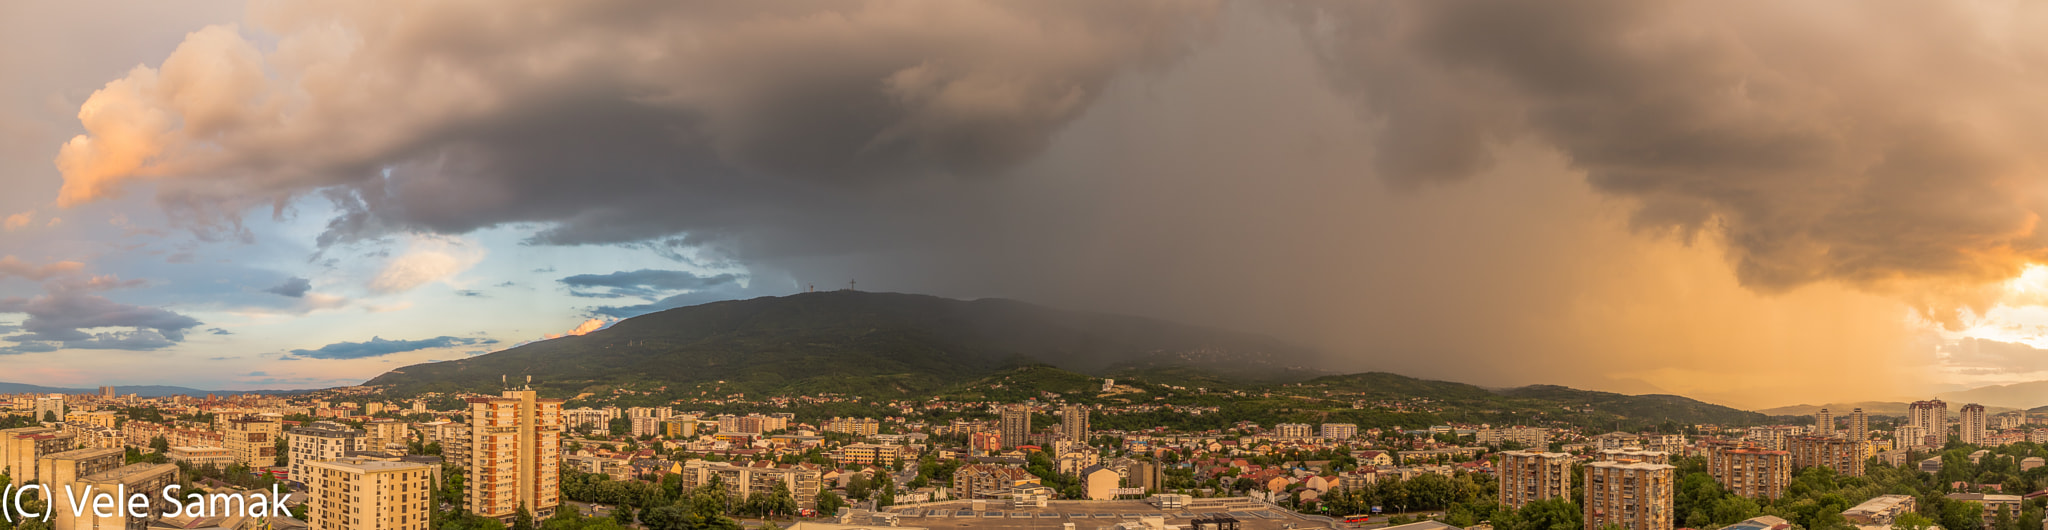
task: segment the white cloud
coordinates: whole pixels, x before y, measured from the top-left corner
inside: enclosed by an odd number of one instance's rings
[[[487,254],[482,245],[459,237],[429,236],[413,236],[406,252],[392,259],[367,285],[370,291],[380,294],[387,294],[405,292],[435,282],[452,283],[453,278],[478,264]]]

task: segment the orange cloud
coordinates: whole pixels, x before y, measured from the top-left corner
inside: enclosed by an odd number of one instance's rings
[[[34,211],[30,211],[11,215],[6,217],[4,222],[0,222],[0,228],[4,228],[4,230],[11,231],[26,227],[33,222]]]
[[[571,336],[581,336],[604,328],[609,325],[612,321],[596,318],[592,318],[587,320],[573,329],[561,334],[547,334],[543,338],[549,340]]]

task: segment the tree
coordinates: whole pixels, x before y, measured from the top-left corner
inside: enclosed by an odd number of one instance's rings
[[[280,435],[275,441],[273,447],[275,456],[273,462],[273,467],[288,467],[290,455],[288,439]]]
[[[57,423],[59,420],[54,411],[45,411],[42,421],[46,423]]]
[[[155,452],[159,454],[167,454],[169,451],[169,444],[166,438],[162,436],[156,436],[151,439],[148,446]]]
[[[523,503],[517,509],[515,513],[514,522],[511,526],[511,530],[536,530],[533,516]]]
[[[1934,521],[1916,512],[1907,512],[1895,518],[1892,525],[1894,530],[1927,530],[1936,526]]]
[[[831,491],[821,491],[815,501],[817,506],[817,510],[822,514],[830,516],[837,513],[839,509],[849,505],[835,493]]]
[[[622,417],[618,418],[613,418],[608,425],[610,434],[614,436],[625,436],[631,432],[632,426],[632,420],[629,418]]]

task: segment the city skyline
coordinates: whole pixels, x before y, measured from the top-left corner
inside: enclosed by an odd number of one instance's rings
[[[1745,408],[1919,398],[1965,388],[2048,379],[2048,235],[2037,227],[2048,193],[2032,69],[2048,40],[2029,31],[2048,11],[2028,4],[1747,3],[1716,7],[1662,1],[1582,0],[1537,7],[1458,2],[1313,4],[1168,0],[1138,3],[868,2],[732,6],[330,2],[16,3],[0,7],[0,237],[0,381],[77,388],[163,384],[223,391],[351,386],[401,366],[473,357],[671,307],[846,287],[967,299],[1000,298],[1266,334],[1316,350],[1327,372],[1381,371],[1496,387],[1549,384],[1632,394],[1669,393]]]

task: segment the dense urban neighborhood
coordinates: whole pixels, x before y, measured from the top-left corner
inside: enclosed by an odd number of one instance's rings
[[[1028,368],[989,385],[984,396],[881,401],[837,394],[752,396],[707,388],[665,403],[646,403],[655,392],[616,388],[554,398],[516,381],[499,393],[393,395],[369,385],[305,393],[142,397],[107,386],[94,395],[33,394],[8,397],[0,445],[9,488],[36,483],[57,494],[25,502],[26,513],[56,512],[49,520],[0,520],[0,528],[317,528],[321,529],[622,528],[685,529],[919,527],[1210,530],[1388,527],[1532,530],[1790,529],[2015,530],[2042,527],[2048,496],[2048,430],[2039,415],[1931,400],[1912,403],[1906,416],[1872,416],[1859,409],[1717,424],[1629,418],[1643,429],[1615,430],[1577,422],[1584,410],[1534,414],[1524,423],[1384,423],[1388,420],[1486,415],[1435,399],[1362,399],[1351,387],[1301,383],[1254,391],[1204,389],[1100,379],[1087,391],[1029,389]],[[62,496],[83,486],[153,492],[173,486],[202,500],[281,506],[274,511],[182,509],[169,499],[155,499],[147,515],[70,513]],[[1270,420],[1214,417],[1244,413],[1232,403],[1276,398],[1305,403]]]

